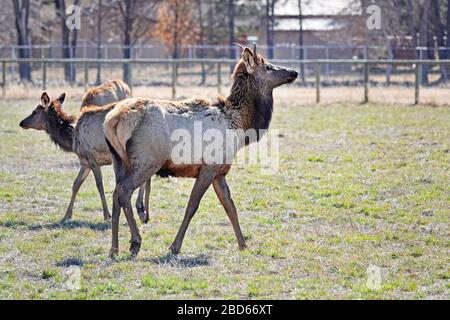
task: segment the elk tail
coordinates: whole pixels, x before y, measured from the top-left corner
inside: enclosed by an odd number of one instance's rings
[[[120,126],[122,118],[120,113],[115,113],[114,109],[106,116],[104,124],[104,133],[109,147],[112,154],[116,159],[119,158],[122,165],[127,171],[130,167],[130,163],[128,154],[126,148],[126,144],[132,133],[135,128],[126,128],[131,130],[129,131],[121,130]]]

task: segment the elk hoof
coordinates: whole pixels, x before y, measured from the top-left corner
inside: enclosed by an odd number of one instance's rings
[[[115,260],[116,260],[117,256],[118,256],[119,250],[116,248],[111,248],[110,250],[109,257],[110,259]]]
[[[133,241],[132,240],[130,247],[130,252],[133,257],[136,257],[138,254],[140,250],[141,246],[141,242]]]
[[[138,213],[139,219],[140,219],[142,223],[147,224],[149,220],[149,216],[145,209],[140,207],[136,207]]]
[[[180,251],[180,248],[178,246],[172,245],[169,249],[173,255],[178,255]]]
[[[72,214],[66,214],[61,220],[62,223],[66,222],[72,219]]]
[[[111,216],[109,213],[108,215],[104,215],[104,221],[107,222],[111,222]]]

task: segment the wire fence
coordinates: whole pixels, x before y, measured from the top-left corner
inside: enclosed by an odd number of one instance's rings
[[[395,45],[389,48],[384,46],[332,44],[308,45],[300,46],[296,44],[281,43],[271,47],[264,45],[259,45],[259,51],[266,55],[272,51],[275,59],[303,59],[308,60],[327,59],[409,59],[425,60],[431,52],[440,57],[450,56],[450,47],[416,47]],[[118,59],[123,58],[124,49],[130,49],[131,59],[160,59],[169,58],[170,54],[162,44],[139,44],[129,47],[118,44],[106,44],[100,45],[87,42],[81,42],[77,44],[73,59],[94,59],[98,58],[111,59]],[[60,44],[54,44],[21,46],[15,45],[0,45],[0,58],[5,58],[15,59],[20,57],[19,51],[25,49],[29,51],[31,58],[42,58],[54,59],[63,58],[63,49],[68,49]],[[238,46],[220,45],[193,45],[181,45],[179,58],[192,59],[208,58],[217,59],[230,58],[230,52],[234,52],[236,57],[240,54]]]
[[[172,98],[177,98],[177,87],[190,86],[202,86],[217,87],[218,94],[222,92],[224,87],[229,85],[229,76],[237,60],[225,59],[85,59],[0,59],[2,70],[2,93],[4,97],[8,85],[14,84],[20,81],[16,74],[11,73],[11,69],[18,69],[21,64],[31,64],[33,72],[33,84],[40,87],[44,90],[53,85],[82,86],[86,89],[100,80],[122,78],[122,69],[127,68],[127,76],[125,80],[131,87],[138,86],[170,86],[172,93]],[[409,88],[414,88],[414,103],[419,104],[421,84],[425,75],[434,77],[437,82],[442,76],[442,70],[450,70],[450,60],[431,61],[427,60],[311,60],[280,60],[274,59],[273,63],[302,70],[300,78],[294,85],[315,88],[317,104],[321,101],[321,87],[338,86],[364,87],[364,102],[369,102],[369,89],[373,87],[397,84]],[[69,64],[75,67],[77,82],[67,83],[64,77],[64,66]],[[348,71],[345,77],[340,74],[329,74],[325,71],[332,66],[339,67]],[[98,71],[103,75],[98,79]]]

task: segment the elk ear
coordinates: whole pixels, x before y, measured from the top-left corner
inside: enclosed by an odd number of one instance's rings
[[[253,74],[257,65],[253,53],[249,48],[245,48],[242,53],[242,58],[246,66],[247,70],[247,71],[249,74]]]
[[[58,98],[57,101],[62,105],[64,103],[66,95],[66,93],[62,93]]]
[[[45,108],[47,108],[50,102],[50,98],[47,93],[48,92],[43,92],[42,96],[41,97],[41,105]]]

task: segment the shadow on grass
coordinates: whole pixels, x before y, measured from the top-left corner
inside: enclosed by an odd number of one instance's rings
[[[81,267],[86,264],[83,260],[82,260],[78,258],[71,257],[64,259],[55,263],[56,266],[61,267],[65,267],[76,266]]]
[[[58,222],[47,224],[37,223],[29,224],[23,221],[15,221],[0,221],[0,227],[11,228],[23,227],[25,226],[31,231],[37,231],[45,229],[49,230],[53,230],[60,229],[67,230],[87,228],[96,231],[105,231],[110,229],[110,223],[104,222],[96,222],[78,221],[74,220],[70,221]]]
[[[148,259],[144,259],[144,261],[149,262],[160,265],[168,265],[176,267],[180,267],[189,268],[201,266],[206,266],[210,265],[209,257],[203,254],[201,254],[194,256],[189,256],[183,257],[177,256],[170,253],[159,257]]]

